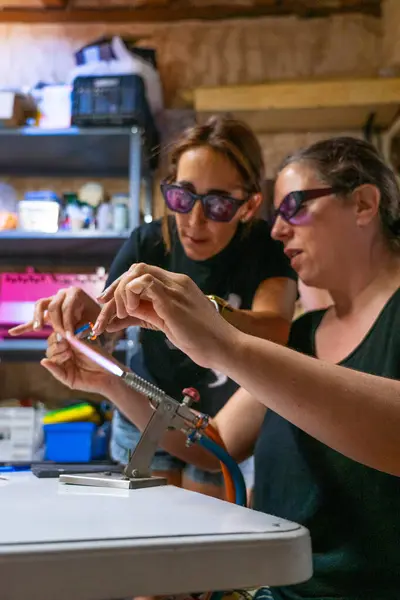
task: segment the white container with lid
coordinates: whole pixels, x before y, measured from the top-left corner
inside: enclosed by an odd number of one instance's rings
[[[103,203],[98,207],[96,217],[97,229],[102,232],[112,230],[113,228],[113,213],[111,205],[108,203]]]
[[[47,233],[56,233],[58,230],[60,211],[60,207],[57,201],[39,200],[21,200],[18,204],[18,208],[19,228],[23,230],[28,231]]]
[[[119,232],[123,232],[129,230],[129,214],[128,210],[129,202],[129,194],[114,194],[111,201],[113,208],[113,227],[114,231]]]

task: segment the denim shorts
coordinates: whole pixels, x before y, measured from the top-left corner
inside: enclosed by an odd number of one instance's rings
[[[122,464],[126,464],[129,460],[129,456],[139,441],[141,434],[140,430],[126,419],[119,411],[115,410],[113,414],[110,448],[110,453],[113,460]],[[193,481],[200,484],[211,484],[219,486],[223,486],[223,481],[222,474],[205,471],[187,463],[173,456],[162,449],[157,449],[151,466],[154,471],[180,471]],[[138,346],[138,350],[132,359],[130,367],[137,374],[148,381],[157,385],[145,366],[140,346]],[[253,456],[240,465],[248,489],[253,487],[254,473],[254,465]]]

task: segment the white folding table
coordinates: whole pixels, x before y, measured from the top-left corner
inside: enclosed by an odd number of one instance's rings
[[[98,488],[62,484],[56,479],[38,479],[28,472],[0,476],[0,600],[113,600],[141,595],[166,594],[251,587],[288,585],[306,580],[312,575],[311,545],[308,531],[297,524],[201,495],[170,486],[133,490]]]

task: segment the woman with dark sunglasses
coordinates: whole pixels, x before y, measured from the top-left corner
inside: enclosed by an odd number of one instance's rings
[[[204,293],[213,297],[214,302],[230,321],[251,334],[286,343],[294,308],[296,293],[295,275],[280,243],[272,241],[268,224],[255,216],[261,204],[264,167],[261,148],[254,134],[244,123],[228,118],[212,118],[208,123],[191,128],[182,135],[171,149],[167,177],[161,184],[161,190],[169,215],[162,220],[140,228],[122,248],[110,271],[109,283],[113,282],[135,263],[142,262],[162,267],[169,271],[190,276]],[[214,416],[238,389],[238,385],[217,371],[200,368],[168,341],[162,333],[143,329],[139,337],[140,349],[130,367],[175,397],[180,397],[184,388],[194,386],[201,393],[198,408]],[[219,497],[223,493],[222,476],[193,467],[160,449],[155,457],[153,466],[156,473],[167,478],[170,483]],[[114,417],[111,450],[114,459],[125,462],[129,452],[138,442],[141,432],[119,411]],[[251,460],[242,466],[251,489],[254,468]]]
[[[400,263],[400,193],[396,177],[370,143],[349,137],[324,140],[289,157],[280,171],[276,183],[273,237],[282,241],[292,264],[305,284],[329,290],[334,305],[325,310],[308,313],[293,323],[288,348],[240,332],[220,317],[191,280],[144,264],[135,267],[103,295],[104,309],[95,328],[99,333],[105,326],[113,332],[128,322],[159,329],[200,366],[220,370],[248,391],[248,395],[227,403],[213,421],[232,456],[241,461],[255,445],[254,508],[303,524],[310,529],[314,555],[314,577],[309,581],[290,588],[272,589],[274,600],[321,600],[394,600],[400,597]],[[148,401],[130,393],[115,377],[96,371],[99,379],[86,376],[77,357],[69,371],[58,363],[58,347],[53,338],[45,365],[59,380],[70,382],[74,372],[80,386],[101,389],[142,429],[150,416]],[[218,466],[198,448],[185,448],[183,435],[172,431],[165,436],[164,447],[182,459],[214,470]],[[110,309],[116,301],[124,318],[122,325],[115,318],[109,322]]]
[[[248,333],[286,344],[296,297],[296,276],[283,252],[282,244],[271,239],[269,225],[255,216],[262,201],[261,189],[265,174],[261,148],[254,134],[244,123],[228,118],[213,118],[208,123],[194,127],[184,133],[172,148],[167,176],[160,188],[171,216],[136,229],[117,255],[110,269],[108,284],[112,283],[134,264],[142,262],[190,276],[205,294],[213,296],[212,300],[230,321]],[[180,398],[185,387],[195,386],[201,394],[199,408],[214,416],[238,388],[236,383],[215,370],[201,368],[176,348],[161,332],[141,330],[137,350],[130,367],[146,379],[154,382],[172,396]],[[61,332],[68,326],[73,330],[86,320],[95,321],[101,307],[75,289],[60,294],[48,304],[41,302],[34,320],[41,320],[44,309],[48,307],[55,329]],[[169,482],[219,497],[223,491],[221,476],[193,467],[161,450],[156,455],[153,466],[157,473],[168,478]],[[112,458],[122,463],[126,463],[140,436],[140,432],[122,413],[115,411],[111,443]],[[251,487],[252,461],[243,466]]]

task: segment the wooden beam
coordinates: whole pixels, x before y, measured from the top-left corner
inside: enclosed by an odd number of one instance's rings
[[[4,2],[0,2],[0,10],[5,8],[9,9],[19,9],[24,8],[35,9],[43,7],[41,0],[5,0]]]
[[[360,13],[369,14],[376,16],[381,16],[381,0],[282,0],[282,3],[287,5],[291,12],[302,18],[311,18],[343,13],[352,13],[356,12]]]
[[[246,122],[257,134],[267,134],[325,132],[340,132],[361,131],[365,128],[369,118],[373,117],[374,130],[384,130],[391,124],[398,114],[398,108],[393,106],[350,107],[345,109],[332,108],[328,109],[296,109],[284,111],[277,110],[265,111],[238,112],[232,111],[228,115]],[[198,113],[198,122],[203,123],[214,113]]]
[[[400,108],[400,78],[370,78],[372,79],[293,82],[294,81],[247,86],[229,86],[210,88],[199,88],[192,91],[193,106],[203,120],[212,113],[228,113],[245,120],[258,132],[317,131],[360,129],[364,127],[369,117],[374,115],[374,125],[379,128],[385,128],[392,122]]]
[[[68,1],[69,0],[41,0],[42,6],[46,9],[63,9],[67,7]]]
[[[139,23],[172,22],[191,20],[213,21],[231,19],[255,18],[270,16],[281,16],[299,13],[298,5],[291,1],[290,4],[280,3],[275,5],[265,4],[243,5],[186,6],[174,7],[143,6],[137,7],[117,6],[110,8],[77,8],[71,7],[64,9],[53,8],[45,9],[14,9],[3,8],[0,12],[0,23],[126,23]],[[341,6],[333,7],[316,5],[313,9],[305,12],[303,16],[312,17],[321,17],[341,13],[363,12],[379,16],[380,12],[375,0],[373,4],[368,0],[366,5]]]
[[[35,10],[49,8],[56,8],[58,9],[67,7],[67,0],[0,0],[0,10],[23,10],[30,9]]]
[[[194,106],[197,111],[248,111],[257,110],[315,108],[345,108],[349,106],[368,106],[372,104],[400,104],[400,78],[370,78],[366,79],[300,81],[277,82],[254,85],[246,85],[196,88],[193,92]]]

